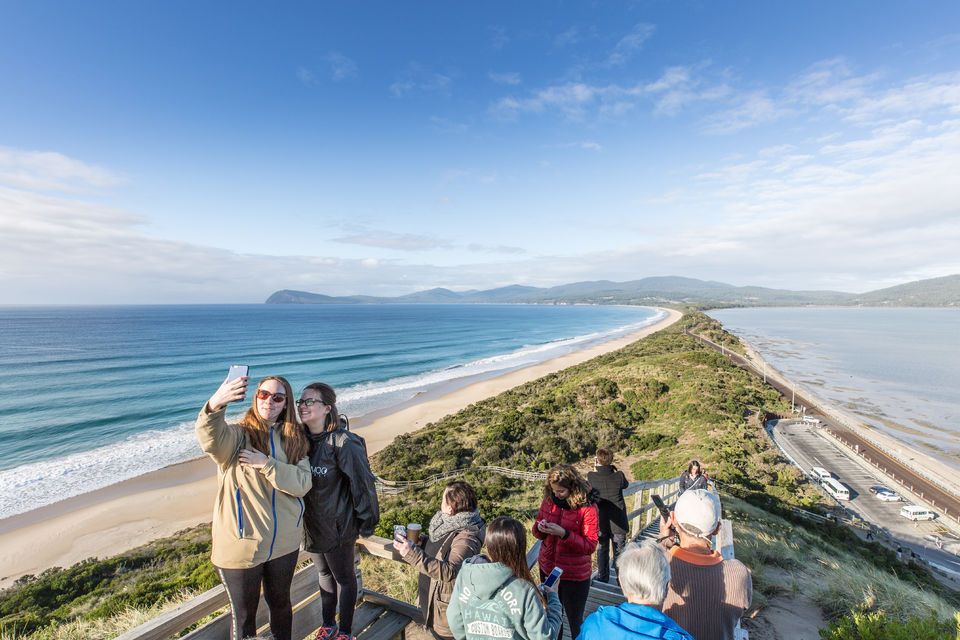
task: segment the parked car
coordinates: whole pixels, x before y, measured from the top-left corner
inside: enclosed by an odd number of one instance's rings
[[[936,518],[937,514],[933,511],[925,507],[917,505],[906,505],[901,508],[900,513],[901,516],[913,521],[932,520]]]
[[[870,494],[876,495],[879,493],[892,493],[892,490],[882,485],[874,485],[869,488]]]
[[[821,481],[827,478],[833,477],[831,472],[822,467],[814,466],[811,470],[812,475],[818,480]]]
[[[884,501],[901,501],[902,497],[895,492],[887,490],[889,491],[882,491],[877,493],[876,496],[879,500]]]
[[[805,416],[802,418],[802,422],[813,425],[819,425],[823,422],[820,419],[814,416]]]

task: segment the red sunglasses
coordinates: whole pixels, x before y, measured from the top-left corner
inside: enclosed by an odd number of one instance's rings
[[[262,389],[257,391],[256,396],[258,400],[266,400],[270,397],[275,403],[279,403],[285,401],[286,395],[282,393],[272,393],[268,391]]]

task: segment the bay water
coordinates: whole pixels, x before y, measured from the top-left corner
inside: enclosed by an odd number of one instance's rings
[[[484,305],[415,305],[250,305],[74,307],[0,307],[0,519],[202,455],[193,436],[193,422],[202,405],[224,379],[229,364],[248,364],[253,381],[267,375],[285,375],[296,391],[312,381],[325,381],[338,390],[340,409],[352,417],[391,408],[439,386],[444,388],[529,365],[637,330],[664,317],[652,308],[614,306]],[[244,402],[230,412],[238,415],[250,405]]]
[[[749,342],[765,360],[795,382],[809,389],[819,397],[855,415],[866,423],[955,467],[960,467],[960,309],[939,308],[752,308],[709,311],[709,315],[723,323],[725,328]]]

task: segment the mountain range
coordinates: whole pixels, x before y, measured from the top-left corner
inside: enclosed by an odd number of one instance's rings
[[[803,306],[808,305],[859,306],[960,307],[960,274],[943,277],[922,280],[860,294],[826,290],[800,291],[752,286],[735,286],[720,282],[674,276],[650,277],[625,282],[589,281],[544,288],[519,285],[512,285],[488,290],[453,291],[445,288],[436,288],[396,297],[354,296],[333,296],[294,290],[279,290],[266,299],[266,304],[386,304],[409,303],[521,303],[558,304],[682,304],[708,308],[748,306]]]

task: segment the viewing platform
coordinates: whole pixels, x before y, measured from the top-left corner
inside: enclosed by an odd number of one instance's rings
[[[358,565],[358,603],[354,619],[353,634],[360,640],[390,640],[405,637],[409,625],[423,623],[421,612],[417,606],[366,588]],[[219,585],[120,636],[115,640],[166,640],[177,637],[184,631],[229,604],[223,585]],[[658,536],[659,516],[650,496],[658,493],[669,505],[679,494],[679,477],[675,478],[633,482],[624,491],[625,497],[633,497],[634,508],[628,514],[631,540],[654,539]],[[291,598],[294,608],[292,637],[297,640],[312,639],[320,625],[321,610],[316,569],[309,563],[295,574],[291,588]],[[615,584],[592,583],[586,607],[585,618],[601,606],[616,606],[626,601],[615,579],[615,571],[610,572]],[[228,611],[181,637],[185,640],[230,640],[230,615]],[[377,536],[358,539],[357,545],[360,552],[391,561],[401,562],[393,549],[392,540]],[[713,544],[725,558],[733,558],[732,528],[729,521],[724,520]],[[257,619],[259,632],[269,638],[267,606],[261,598]],[[532,568],[536,565],[541,543],[538,539],[527,553],[527,565]],[[380,482],[385,492],[396,492],[406,488],[403,483]],[[570,625],[565,621],[563,639],[570,640]],[[738,629],[740,639],[746,640],[747,632]],[[307,553],[301,553],[300,563],[308,559]],[[425,481],[439,481],[445,477]],[[526,472],[530,475],[546,475]]]

